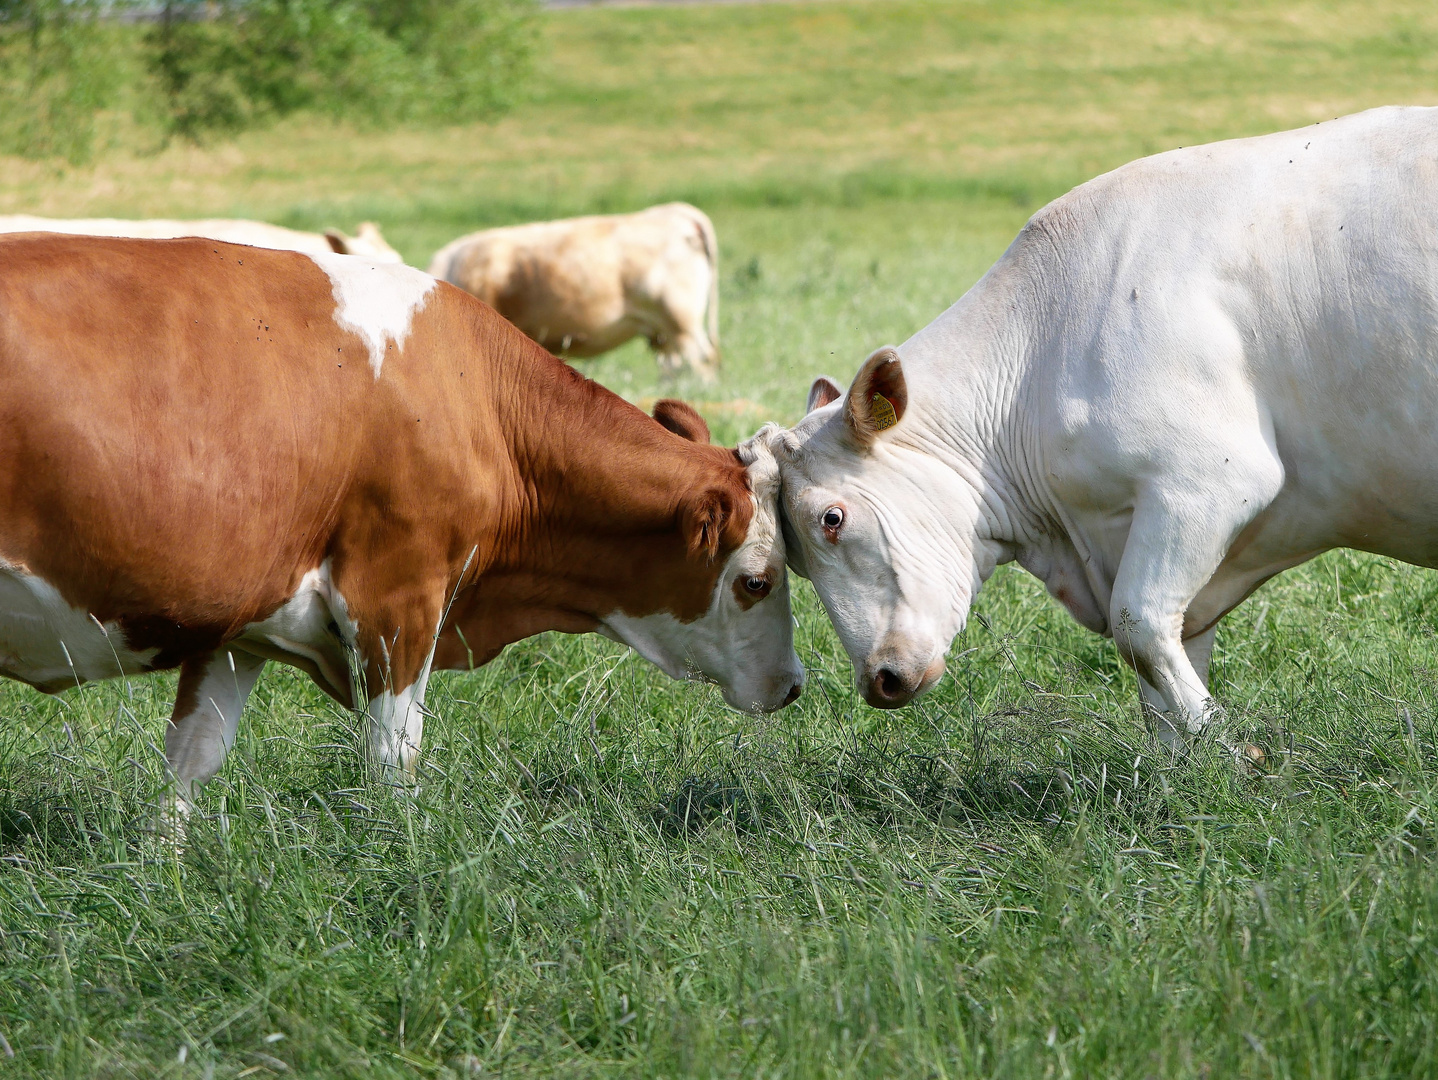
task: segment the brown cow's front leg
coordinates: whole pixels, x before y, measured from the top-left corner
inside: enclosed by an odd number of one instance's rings
[[[190,659],[183,664],[173,713],[165,735],[165,752],[173,786],[169,811],[173,819],[187,815],[198,789],[218,772],[236,738],[239,716],[266,660],[230,647],[223,647],[204,656]]]
[[[413,780],[424,727],[424,698],[434,656],[440,613],[437,597],[431,602],[417,602],[396,613],[358,618],[357,638],[366,684],[370,754],[385,775]],[[378,632],[377,627],[392,627],[388,633]]]

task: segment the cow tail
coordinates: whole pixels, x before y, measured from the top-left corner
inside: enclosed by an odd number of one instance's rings
[[[711,273],[710,289],[706,314],[706,329],[717,358],[719,350],[718,310],[719,304],[719,276],[717,238],[712,223],[707,215],[695,208],[696,222],[699,228],[709,262]]]

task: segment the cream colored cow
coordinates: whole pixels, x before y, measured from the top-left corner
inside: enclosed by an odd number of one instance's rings
[[[781,470],[789,566],[812,580],[853,663],[860,692],[877,708],[902,707],[937,683],[978,590],[999,564],[1014,561],[1038,577],[1081,625],[1114,639],[1164,742],[1182,742],[1222,714],[1208,688],[1217,623],[1267,580],[1332,548],[1347,547],[1438,569],[1438,108],[1382,108],[1293,131],[1169,151],[1095,178],[1037,212],[995,265],[954,305],[900,346],[873,352],[846,393],[826,378],[811,387],[809,415],[791,431],[767,433]]]
[[[182,237],[198,237],[270,249],[297,251],[310,254],[340,253],[358,256],[377,263],[403,263],[403,259],[384,239],[375,223],[364,222],[359,225],[356,236],[351,237],[335,229],[327,229],[323,234],[299,231],[263,222],[240,219],[216,219],[186,220],[93,218],[89,219],[55,219],[31,215],[0,216],[0,233],[40,232],[147,239],[166,239]]]
[[[648,340],[665,372],[676,373],[686,365],[706,380],[714,379],[719,361],[717,243],[712,223],[704,213],[686,203],[669,203],[632,214],[585,217],[499,228],[475,233],[454,240],[435,254],[428,272],[483,299],[532,338],[561,357],[595,357],[639,335]]]

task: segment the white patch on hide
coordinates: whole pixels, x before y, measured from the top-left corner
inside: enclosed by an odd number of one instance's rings
[[[325,559],[321,565],[305,574],[292,597],[263,621],[247,625],[237,640],[241,643],[248,641],[302,657],[315,664],[326,679],[336,688],[348,687],[350,681],[345,646],[352,647],[356,639],[356,629],[348,613],[346,602],[331,580],[331,560]]]
[[[69,606],[54,585],[15,566],[0,563],[0,672],[51,693],[84,682],[144,671],[159,649],[131,650],[120,627],[114,622],[102,625],[88,612]]]
[[[334,319],[341,328],[354,333],[365,341],[375,378],[379,379],[386,353],[391,343],[401,350],[410,332],[414,315],[423,307],[437,280],[422,272],[404,265],[370,263],[354,256],[334,254],[312,254],[308,256],[330,276],[336,307]]]

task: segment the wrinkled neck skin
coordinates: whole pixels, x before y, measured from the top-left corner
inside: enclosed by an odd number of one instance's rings
[[[915,478],[903,499],[915,508],[902,528],[897,521],[888,539],[895,556],[891,564],[902,567],[896,619],[901,624],[909,619],[926,621],[940,657],[966,625],[973,600],[998,565],[1016,558],[1019,547],[1037,532],[1028,528],[1021,468],[1025,458],[1016,442],[1016,372],[1024,343],[977,315],[981,297],[970,296],[900,347],[910,394],[909,412],[887,445],[883,439],[872,450],[877,461],[892,460],[892,473]]]

